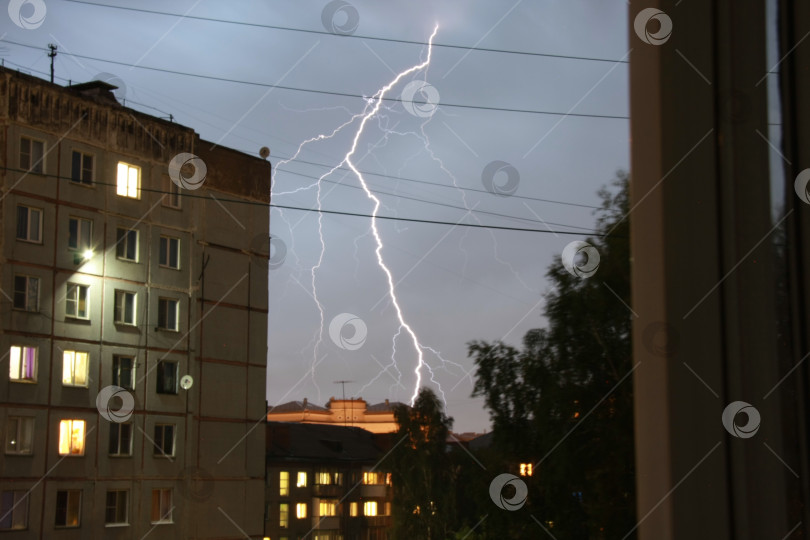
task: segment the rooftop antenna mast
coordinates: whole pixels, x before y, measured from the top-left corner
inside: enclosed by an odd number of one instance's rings
[[[50,82],[54,84],[54,59],[57,55],[57,46],[53,44],[48,44],[48,47],[50,50],[47,55],[50,59]]]
[[[351,383],[355,381],[347,380],[338,380],[333,382],[336,384],[341,384],[342,386],[342,390],[344,414],[344,425],[345,425],[348,418],[346,414],[346,407],[345,384],[347,383]]]

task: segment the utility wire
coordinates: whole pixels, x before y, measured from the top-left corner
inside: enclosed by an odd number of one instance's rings
[[[193,73],[142,65],[72,53],[60,53],[78,58],[152,71],[201,79],[260,87],[308,93],[356,98],[368,100],[370,96],[352,93],[296,87],[227,78]],[[449,103],[441,102],[439,106],[446,107],[480,110],[556,116],[629,120],[627,115],[613,115],[547,111],[478,105]],[[44,48],[8,40],[2,40],[7,43],[32,49],[44,51]],[[402,103],[407,101],[393,97],[382,97],[383,101]]]
[[[545,230],[538,229],[456,222],[392,216],[375,215],[352,212],[331,210],[284,205],[239,199],[216,198],[219,203],[231,203],[308,212],[372,219],[377,219],[458,227],[474,228],[523,232],[531,232],[548,234],[604,237],[609,235],[595,231],[582,232],[553,230],[549,228]],[[212,200],[206,196],[181,190],[179,195],[185,197]],[[140,187],[140,191],[149,193],[168,194],[177,194],[169,191]],[[0,170],[22,173],[28,173],[29,171],[7,167],[0,167]],[[50,174],[44,174],[39,176],[50,177],[60,180],[72,180],[72,178]],[[92,184],[117,188],[117,184],[96,181]]]
[[[123,6],[119,6],[80,0],[62,0],[67,2],[107,8],[194,20],[235,25],[312,34],[341,38],[348,38],[423,46],[427,46],[432,44],[419,41],[351,34],[347,35],[321,30],[315,30],[276,25],[272,25],[181,14]],[[431,47],[517,55],[598,62],[619,63],[630,63],[626,60],[617,60],[593,57],[542,53],[504,49],[498,49],[438,43],[433,43]]]

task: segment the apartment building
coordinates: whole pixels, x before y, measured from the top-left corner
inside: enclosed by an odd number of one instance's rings
[[[374,433],[390,433],[399,430],[394,414],[396,407],[404,404],[400,402],[392,402],[386,399],[383,403],[370,404],[361,398],[339,399],[331,397],[325,406],[316,405],[310,402],[305,398],[301,401],[292,401],[271,407],[267,413],[267,421],[272,422],[294,422],[312,424],[327,424],[359,427]]]
[[[387,540],[391,525],[391,475],[386,469],[385,458],[392,445],[391,434],[375,434],[357,427],[277,422],[266,422],[267,435],[266,538],[273,540],[296,540],[300,538],[315,540]]]
[[[265,397],[270,163],[203,140],[192,129],[121,106],[112,94],[113,86],[99,81],[65,87],[3,68],[0,72],[0,339],[0,530],[5,538],[135,539],[262,538],[265,435],[260,427],[266,411]]]

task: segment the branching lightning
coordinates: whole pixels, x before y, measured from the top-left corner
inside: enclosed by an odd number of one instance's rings
[[[392,273],[385,262],[382,253],[384,245],[377,226],[377,214],[382,204],[380,200],[371,190],[353,160],[361,137],[368,122],[378,114],[386,94],[404,78],[429,66],[431,60],[433,40],[438,30],[437,23],[428,41],[427,57],[424,61],[401,72],[392,80],[367,100],[363,112],[353,115],[345,122],[328,134],[320,134],[301,143],[293,156],[286,160],[277,162],[275,169],[296,159],[307,144],[332,138],[359,119],[359,124],[350,148],[343,160],[310,184],[290,191],[277,193],[274,195],[290,195],[315,188],[318,213],[318,230],[320,250],[317,262],[312,268],[310,273],[313,298],[318,308],[320,323],[314,348],[310,370],[310,375],[320,397],[320,390],[315,379],[315,368],[326,356],[319,357],[319,350],[323,340],[325,320],[323,307],[318,297],[316,274],[323,264],[326,246],[323,233],[322,194],[322,181],[345,164],[356,176],[367,196],[374,204],[371,221],[371,231],[376,243],[375,255],[379,266],[385,275],[388,283],[388,295],[396,312],[399,327],[393,339],[392,365],[399,374],[396,364],[396,341],[403,330],[410,338],[417,356],[417,364],[414,370],[416,381],[411,399],[412,404],[415,400],[422,384],[422,368],[429,370],[431,381],[438,385],[433,376],[433,372],[423,357],[423,349],[430,350],[445,362],[436,351],[421,344],[415,332],[406,320],[399,302]],[[444,398],[444,392],[439,387],[440,392]]]

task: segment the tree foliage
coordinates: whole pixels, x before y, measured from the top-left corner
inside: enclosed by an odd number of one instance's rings
[[[394,525],[393,539],[408,540],[417,538],[427,540],[450,538],[455,512],[453,485],[457,479],[450,454],[446,450],[448,437],[453,420],[444,414],[442,405],[435,393],[427,388],[421,388],[412,408],[401,406],[394,410],[399,429],[395,438],[397,442],[391,456],[393,495],[392,513]]]
[[[533,538],[543,535],[535,519],[545,525],[558,538],[623,538],[635,524],[631,333],[629,226],[625,217],[628,212],[628,177],[620,172],[613,188],[599,191],[603,202],[596,225],[601,236],[586,240],[599,251],[600,265],[595,275],[585,279],[569,274],[558,257],[546,272],[554,288],[546,297],[547,328],[530,330],[524,337],[522,350],[503,343],[472,342],[468,350],[476,365],[476,382],[473,395],[484,397],[493,425],[494,445],[506,467],[514,469],[519,462],[537,463],[533,477],[526,478],[530,495],[524,508],[517,512],[504,512],[487,521],[491,538],[521,538],[533,526]]]

